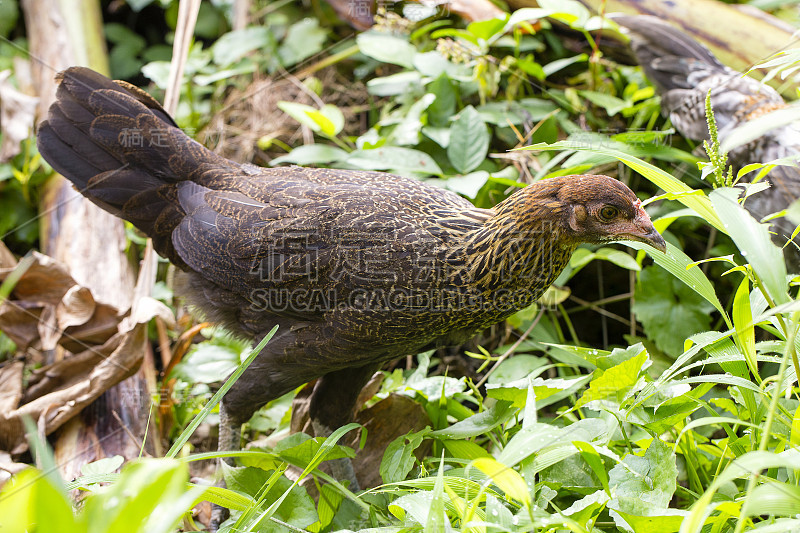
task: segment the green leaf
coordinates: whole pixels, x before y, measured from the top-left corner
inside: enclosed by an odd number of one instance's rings
[[[277,324],[270,332],[266,334],[258,344],[252,350],[247,357],[233,372],[197,415],[193,419],[174,442],[170,449],[166,452],[166,457],[175,457],[192,434],[200,424],[216,405],[220,402],[222,398],[255,359],[274,335],[278,328]]]
[[[520,474],[511,468],[499,462],[492,458],[486,457],[474,460],[471,464],[492,479],[493,483],[499,488],[508,496],[516,500],[521,502],[527,506],[532,502],[531,496],[526,482]]]
[[[654,510],[666,510],[675,492],[678,473],[675,456],[671,447],[655,437],[642,458],[631,453],[622,460],[623,464],[617,464],[609,471],[609,484],[615,497],[609,504],[609,508],[640,516],[646,516]]]
[[[667,253],[651,253],[650,256],[656,264],[666,270],[707,301],[726,319],[726,323],[730,324],[728,317],[717,296],[711,283],[702,271],[682,250],[667,242]],[[626,245],[634,249],[649,251],[653,249],[645,244],[636,242],[626,241]]]
[[[385,33],[371,31],[359,33],[355,39],[361,52],[366,55],[381,62],[399,65],[411,69],[413,68],[413,60],[416,53],[416,48],[405,39]]]
[[[457,99],[455,85],[446,74],[442,74],[427,86],[427,90],[435,96],[435,99],[428,108],[428,119],[430,124],[434,126],[446,126],[450,118],[455,112]]]
[[[254,26],[225,33],[211,46],[211,50],[214,63],[219,66],[228,66],[240,59],[252,51],[270,47],[273,38],[270,30],[266,27],[256,27]]]
[[[684,340],[693,334],[708,330],[711,322],[710,312],[715,308],[697,293],[661,268],[656,266],[648,266],[641,271],[634,295],[634,303],[632,308],[637,318],[643,325],[647,336],[654,341],[659,349],[671,355],[676,356],[683,352]]]
[[[273,166],[284,163],[288,163],[300,165],[305,165],[326,164],[346,159],[349,153],[337,147],[316,143],[314,144],[302,145],[295,148],[288,154],[278,157],[270,161],[270,165]]]
[[[598,368],[595,372],[595,376],[591,381],[588,389],[575,405],[574,410],[590,402],[610,397],[621,400],[636,383],[640,373],[649,359],[647,351],[643,349],[638,356],[627,360],[605,371]]]
[[[14,476],[4,484],[0,493],[0,522],[2,531],[15,532],[38,531],[67,531],[79,533],[87,531],[85,522],[79,523],[75,520],[69,500],[40,470],[29,467]]]
[[[489,41],[494,37],[501,35],[504,33],[507,20],[508,17],[504,18],[493,18],[491,19],[472,22],[467,25],[467,31],[476,37],[485,41]]]
[[[7,38],[16,26],[19,15],[19,9],[18,0],[5,0],[0,2],[0,37]]]
[[[450,142],[447,149],[447,155],[453,165],[460,173],[465,174],[477,168],[483,161],[487,155],[491,136],[485,124],[474,107],[468,106],[460,112],[458,117],[451,126]]]
[[[278,55],[284,67],[290,67],[316,54],[321,51],[326,39],[326,31],[319,26],[319,21],[315,18],[306,18],[295,23],[289,27],[286,36],[278,49]]]
[[[756,487],[752,492],[748,494],[742,510],[743,516],[766,515],[789,516],[796,516],[800,507],[800,486],[774,481],[769,481],[764,484]]]
[[[750,299],[750,279],[745,275],[737,290],[734,299],[732,311],[732,317],[735,328],[735,335],[739,349],[741,350],[744,356],[750,370],[754,376],[759,376],[758,367],[756,359],[755,340],[755,328],[753,322],[753,317]]]
[[[733,188],[721,188],[710,192],[710,198],[722,221],[726,232],[730,235],[742,254],[752,267],[761,280],[768,294],[777,305],[787,303],[791,300],[787,292],[786,278],[787,274],[783,256],[781,249],[772,242],[767,223],[763,224],[754,219],[737,201],[740,191]]]
[[[302,124],[307,126],[316,132],[321,133],[329,137],[333,137],[340,132],[344,125],[344,117],[341,111],[335,106],[327,104],[318,110],[308,105],[284,101],[280,101],[277,105],[283,111]]]
[[[591,91],[579,91],[579,94],[601,108],[605,109],[608,115],[611,116],[615,115],[632,104],[608,94]]]
[[[379,78],[372,78],[367,83],[368,93],[378,96],[393,96],[413,92],[422,86],[422,76],[419,72],[413,71],[407,71]]]
[[[228,347],[205,342],[196,345],[173,371],[172,375],[180,377],[191,383],[214,383],[219,381],[225,376],[229,375],[240,364],[240,353]]]
[[[322,437],[311,438],[307,435],[301,433],[297,433],[280,441],[273,450],[280,458],[297,466],[306,467],[312,462],[324,444],[326,439]],[[355,456],[354,451],[348,447],[340,446],[335,446],[325,455],[325,460],[329,460],[343,458],[351,458]]]
[[[591,377],[590,375],[572,377],[545,379],[538,377],[534,379],[525,378],[511,382],[493,385],[487,384],[487,396],[501,400],[512,402],[515,407],[521,408],[526,405],[529,386],[533,386],[538,406],[545,405],[540,402],[553,397],[565,397],[587,383]]]
[[[762,470],[781,467],[796,471],[797,465],[797,459],[796,452],[792,451],[779,454],[763,451],[755,451],[746,453],[736,458],[720,473],[716,476],[703,494],[692,506],[690,514],[682,525],[681,531],[689,533],[699,532],[712,509],[711,504],[712,499],[718,490],[725,484],[735,479],[752,475]]]
[[[421,151],[404,147],[384,146],[379,148],[364,150],[357,150],[349,154],[346,160],[347,164],[366,170],[388,170],[405,171],[431,175],[442,175],[441,169],[429,155]]]
[[[622,268],[634,271],[640,271],[641,269],[635,258],[621,250],[607,247],[603,247],[595,251],[596,258],[608,261]]]
[[[91,475],[112,473],[118,469],[124,463],[124,458],[119,455],[115,455],[115,456],[103,458],[93,462],[82,465],[81,470],[82,475]]]
[[[430,428],[426,428],[420,431],[400,436],[395,439],[387,446],[382,459],[379,472],[384,483],[391,483],[401,481],[405,479],[412,469],[415,463],[414,451],[420,446],[425,436],[430,432]]]
[[[491,455],[481,446],[472,441],[464,440],[444,440],[442,443],[451,456],[455,458],[464,459],[470,461],[482,457],[491,457]]]
[[[445,511],[444,471],[444,454],[442,456],[435,480],[435,484],[432,493],[432,498],[428,515],[425,527],[425,532],[444,532],[450,530],[450,525],[448,517]]]
[[[420,137],[420,132],[424,124],[424,119],[423,114],[430,105],[435,101],[436,97],[434,94],[428,93],[408,107],[402,120],[397,125],[392,132],[391,137],[396,145],[415,145],[419,143]]]
[[[191,508],[197,496],[204,492],[205,487],[196,487],[187,491],[189,473],[187,464],[173,459],[142,459],[127,464],[123,469],[118,480],[103,491],[94,493],[87,498],[83,512],[83,516],[89,526],[89,532],[119,533],[130,532],[169,532],[186,511]]]
[[[485,171],[480,170],[461,176],[449,177],[436,185],[444,185],[447,189],[457,193],[462,194],[467,197],[474,200],[489,178],[489,173]]]
[[[517,411],[513,406],[511,402],[505,401],[499,401],[494,406],[482,412],[454,424],[447,428],[431,432],[431,436],[450,438],[468,438],[480,435],[485,433],[505,422],[511,418]]]
[[[272,486],[268,486],[273,473],[254,467],[233,467],[224,465],[226,485],[231,489],[254,497],[258,495],[262,501],[272,503],[289,492],[271,516],[298,528],[304,528],[317,521],[318,517],[313,500],[309,497],[305,489],[294,484],[283,475],[272,479]],[[276,523],[269,520],[262,520],[253,531],[275,533],[282,533],[287,530]],[[269,487],[266,493],[262,493],[262,488]]]

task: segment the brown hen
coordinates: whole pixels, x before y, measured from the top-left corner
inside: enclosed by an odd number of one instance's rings
[[[196,308],[241,337],[258,340],[277,324],[279,331],[223,400],[220,447],[226,449],[238,447],[238,429],[259,406],[318,377],[309,412],[316,428],[323,433],[350,421],[358,392],[374,371],[387,361],[430,348],[461,343],[483,329],[532,304],[559,275],[578,243],[601,243],[629,238],[665,250],[665,244],[632,191],[619,181],[603,176],[568,176],[541,181],[516,192],[493,209],[477,209],[461,196],[419,181],[385,173],[295,167],[266,169],[226,160],[187,137],[153,98],[131,85],[110,80],[90,70],[76,67],[61,73],[57,97],[37,135],[43,157],[92,202],[135,225],[153,239],[156,250],[182,270],[179,290]]]
[[[710,140],[705,108],[706,97],[709,92],[721,143],[725,141],[732,133],[750,121],[787,105],[779,93],[771,87],[724,65],[704,46],[668,23],[651,16],[616,16],[613,20],[629,30],[632,48],[640,65],[661,96],[662,111],[682,135],[693,140]],[[800,155],[800,124],[791,123],[773,128],[754,140],[730,150],[729,157],[735,172],[751,163],[764,163]],[[748,197],[744,204],[756,218],[762,218],[785,209],[800,198],[800,170],[797,166],[779,165],[769,172],[766,178],[771,188]],[[777,243],[782,245],[792,238],[796,226],[784,217],[772,221]],[[800,259],[800,250],[793,246],[788,248],[787,264],[796,268]],[[758,173],[751,173],[744,178],[749,179]]]

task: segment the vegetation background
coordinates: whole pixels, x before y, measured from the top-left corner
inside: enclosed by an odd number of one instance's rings
[[[357,32],[361,5],[317,2],[251,1],[244,25],[233,1],[202,1],[188,54],[175,119],[198,140],[230,158],[265,165],[296,164],[385,171],[412,176],[464,195],[480,207],[491,207],[525,184],[553,176],[591,172],[617,176],[637,192],[669,244],[667,254],[648,255],[641,246],[582,246],[543,300],[460,348],[417,354],[386,368],[365,395],[359,421],[324,439],[289,431],[303,429],[303,390],[263,408],[247,426],[248,450],[238,454],[239,466],[225,468],[227,490],[202,483],[213,478],[215,415],[221,377],[248,364],[256,352],[185,313],[171,292],[168,265],[162,261],[150,296],[178,319],[154,318],[147,327],[144,409],[131,411],[143,428],[126,447],[84,466],[72,464],[80,454],[65,443],[63,427],[46,439],[28,426],[31,451],[0,456],[5,469],[16,473],[0,492],[0,524],[7,531],[165,531],[202,529],[211,500],[233,510],[227,529],[239,531],[618,531],[655,532],[800,531],[800,404],[797,393],[797,268],[787,267],[765,224],[751,218],[724,179],[726,162],[717,145],[709,155],[677,133],[660,113],[659,97],[627,53],[615,28],[575,0],[548,1],[511,13],[498,7],[498,19],[470,21],[470,14],[411,2],[383,4],[371,29]],[[16,0],[0,0],[0,137],[15,144],[0,165],[0,232],[5,258],[0,303],[0,394],[8,413],[23,406],[45,371],[79,353],[69,338],[100,347],[107,341],[75,333],[96,319],[100,303],[84,318],[62,298],[56,338],[43,333],[44,311],[23,324],[9,309],[44,299],[41,287],[24,296],[25,269],[45,269],[42,259],[31,255],[51,228],[40,226],[51,169],[40,158],[29,130],[22,110],[36,106],[22,98],[30,86],[29,38]],[[180,3],[172,0],[126,0],[98,5],[111,76],[141,86],[162,101],[168,86]],[[324,459],[354,455],[370,490],[354,494],[319,468]],[[795,0],[750,2],[798,25],[800,14]],[[85,409],[80,424],[125,408],[125,398]],[[143,237],[127,225],[127,257],[136,265],[146,246]],[[757,181],[771,168],[753,160],[734,180]],[[793,56],[783,55],[771,65],[791,75]],[[794,96],[791,76],[779,76],[784,94]],[[795,208],[783,214],[800,223]]]

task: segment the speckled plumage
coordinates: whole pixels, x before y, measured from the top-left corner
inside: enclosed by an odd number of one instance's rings
[[[662,96],[662,112],[669,117],[676,129],[687,138],[695,140],[709,140],[705,110],[706,95],[711,92],[711,102],[718,128],[720,141],[724,141],[733,131],[747,122],[787,105],[781,95],[771,87],[724,65],[705,47],[687,35],[660,19],[648,16],[626,16],[613,19],[631,31],[631,45],[639,63]],[[735,172],[750,163],[765,162],[800,155],[800,124],[793,123],[770,130],[756,140],[733,149],[728,155]],[[766,176],[771,185],[770,189],[749,197],[745,205],[758,219],[782,210],[800,198],[800,170],[794,166],[777,166]],[[783,217],[773,222],[780,234],[776,240],[784,244],[796,227]],[[750,179],[758,173],[751,173],[744,179]]]
[[[569,176],[547,180],[520,190],[493,209],[479,209],[452,192],[414,180],[385,173],[292,167],[266,169],[235,163],[217,156],[183,134],[152,98],[135,88],[113,82],[87,69],[73,68],[63,72],[57,100],[37,134],[41,153],[52,166],[72,181],[81,193],[103,208],[130,221],[154,240],[156,250],[184,271],[177,290],[212,320],[243,336],[257,340],[278,323],[280,331],[223,400],[231,424],[245,422],[257,407],[321,375],[311,403],[311,417],[333,428],[350,420],[357,391],[382,362],[427,348],[458,343],[534,302],[556,278],[579,242],[603,242],[628,238],[665,246],[634,194],[619,181],[603,176]],[[599,214],[603,208],[612,208],[615,216],[605,219]]]

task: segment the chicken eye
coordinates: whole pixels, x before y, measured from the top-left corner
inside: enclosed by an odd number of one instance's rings
[[[607,221],[609,221],[616,217],[619,213],[619,209],[611,205],[607,205],[600,209],[599,213],[601,218]]]

